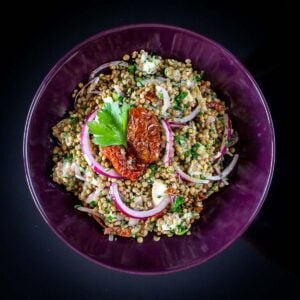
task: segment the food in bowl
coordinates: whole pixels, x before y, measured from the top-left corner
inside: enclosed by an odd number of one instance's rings
[[[81,201],[75,207],[93,217],[104,229],[104,234],[108,234],[111,241],[116,236],[136,238],[139,243],[152,231],[155,242],[159,240],[161,235],[173,236],[189,234],[192,223],[199,218],[203,207],[203,201],[229,183],[228,176],[234,168],[238,160],[234,146],[238,139],[237,132],[233,130],[225,102],[219,99],[211,87],[210,82],[203,79],[203,73],[193,69],[191,61],[187,59],[183,62],[154,55],[143,50],[134,52],[130,55],[125,54],[122,61],[114,61],[100,66],[91,73],[87,84],[79,83],[72,95],[75,109],[69,112],[67,117],[53,127],[53,135],[59,144],[53,148],[53,181],[64,186]]]

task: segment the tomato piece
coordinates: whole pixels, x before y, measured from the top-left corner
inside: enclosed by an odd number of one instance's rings
[[[218,101],[210,101],[212,102],[208,102],[207,105],[210,108],[214,109],[219,112],[223,112],[225,111],[225,107],[224,104]]]
[[[115,227],[106,227],[104,230],[104,234],[111,234],[120,236],[125,237],[131,237],[131,230],[127,228]]]
[[[130,148],[127,154],[125,150],[122,146],[107,146],[102,149],[102,155],[109,160],[110,160],[115,170],[122,176],[126,178],[130,179],[134,181],[142,174],[144,173],[146,166],[146,165],[138,161],[131,151],[130,152]]]
[[[151,102],[156,102],[157,100],[157,98],[154,92],[150,91],[149,91],[145,93],[144,97],[145,99],[150,101]]]
[[[127,138],[128,144],[131,149],[139,160],[144,163],[148,164],[157,160],[159,157],[161,142],[161,129],[160,124],[157,118],[154,113],[140,106],[139,107],[130,109],[129,114],[129,118],[127,130]]]

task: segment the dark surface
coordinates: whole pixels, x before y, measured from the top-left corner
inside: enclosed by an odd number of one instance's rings
[[[181,5],[175,2],[157,6],[152,3],[119,4],[110,2],[90,1],[85,4],[60,4],[52,2],[37,8],[39,13],[33,12],[28,5],[24,8],[17,5],[6,10],[10,20],[2,23],[4,56],[1,62],[2,70],[1,125],[2,149],[1,188],[2,192],[1,239],[0,247],[1,261],[0,273],[1,299],[82,299],[96,297],[100,299],[119,299],[123,297],[150,299],[163,298],[245,299],[264,299],[275,298],[295,299],[300,297],[298,288],[299,278],[299,252],[295,241],[299,236],[296,209],[292,209],[298,197],[288,196],[295,185],[291,176],[295,158],[290,138],[297,124],[292,117],[295,98],[295,92],[288,87],[294,52],[290,44],[286,43],[286,34],[290,27],[286,21],[288,7],[272,4],[272,11],[252,2],[244,8],[240,5],[206,4]],[[97,32],[115,26],[137,22],[162,22],[189,28],[216,40],[235,54],[250,70],[262,89],[270,107],[275,125],[277,144],[277,159],[273,183],[261,214],[242,238],[220,255],[201,266],[177,274],[155,277],[136,276],[118,273],[101,268],[89,262],[75,253],[58,239],[42,219],[34,205],[25,182],[21,152],[23,130],[26,114],[33,96],[43,78],[56,61],[79,42]],[[17,23],[16,30],[11,27]]]

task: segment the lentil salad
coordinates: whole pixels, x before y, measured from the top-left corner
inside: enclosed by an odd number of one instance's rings
[[[65,186],[66,190],[71,192],[81,201],[75,208],[92,216],[104,229],[104,234],[108,234],[111,241],[115,236],[134,237],[139,242],[152,231],[155,242],[159,240],[161,235],[169,236],[191,234],[191,224],[200,217],[204,200],[229,183],[228,176],[236,164],[238,159],[234,146],[238,139],[237,133],[233,129],[225,102],[221,101],[212,89],[209,81],[204,80],[203,73],[193,69],[191,60],[187,59],[184,63],[174,59],[165,59],[142,50],[134,51],[131,55],[125,54],[122,61],[116,61],[102,65],[91,73],[89,80],[86,84],[80,83],[73,93],[74,108],[66,117],[53,127],[52,132],[59,144],[53,148],[52,158],[54,163],[52,177],[55,182]],[[230,163],[225,165],[225,156],[231,157]]]

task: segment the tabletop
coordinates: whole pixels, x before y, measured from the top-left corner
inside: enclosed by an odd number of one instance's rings
[[[296,158],[289,146],[294,138],[293,100],[296,96],[290,85],[291,60],[294,54],[292,47],[286,43],[288,27],[286,5],[273,3],[272,11],[258,3],[251,2],[193,1],[152,2],[132,1],[91,1],[41,2],[33,9],[28,2],[21,5],[12,2],[1,12],[9,17],[1,20],[3,54],[1,64],[1,135],[2,139],[1,156],[3,160],[1,166],[1,206],[0,231],[1,235],[0,250],[1,258],[0,277],[1,299],[84,299],[96,297],[100,299],[174,299],[220,299],[273,299],[281,296],[287,299],[299,299],[299,251],[295,241],[299,235],[296,210],[291,209],[297,197],[289,196],[296,183],[292,175]],[[251,72],[260,86],[269,105],[275,126],[276,138],[276,164],[274,178],[267,198],[261,212],[243,236],[222,253],[204,264],[182,272],[159,276],[138,276],[112,271],[96,265],[77,254],[62,242],[50,229],[39,214],[33,202],[25,181],[22,156],[22,137],[26,115],[35,92],[44,77],[57,60],[78,43],[92,35],[103,30],[121,25],[147,22],[175,25],[193,30],[215,40],[231,51]]]

